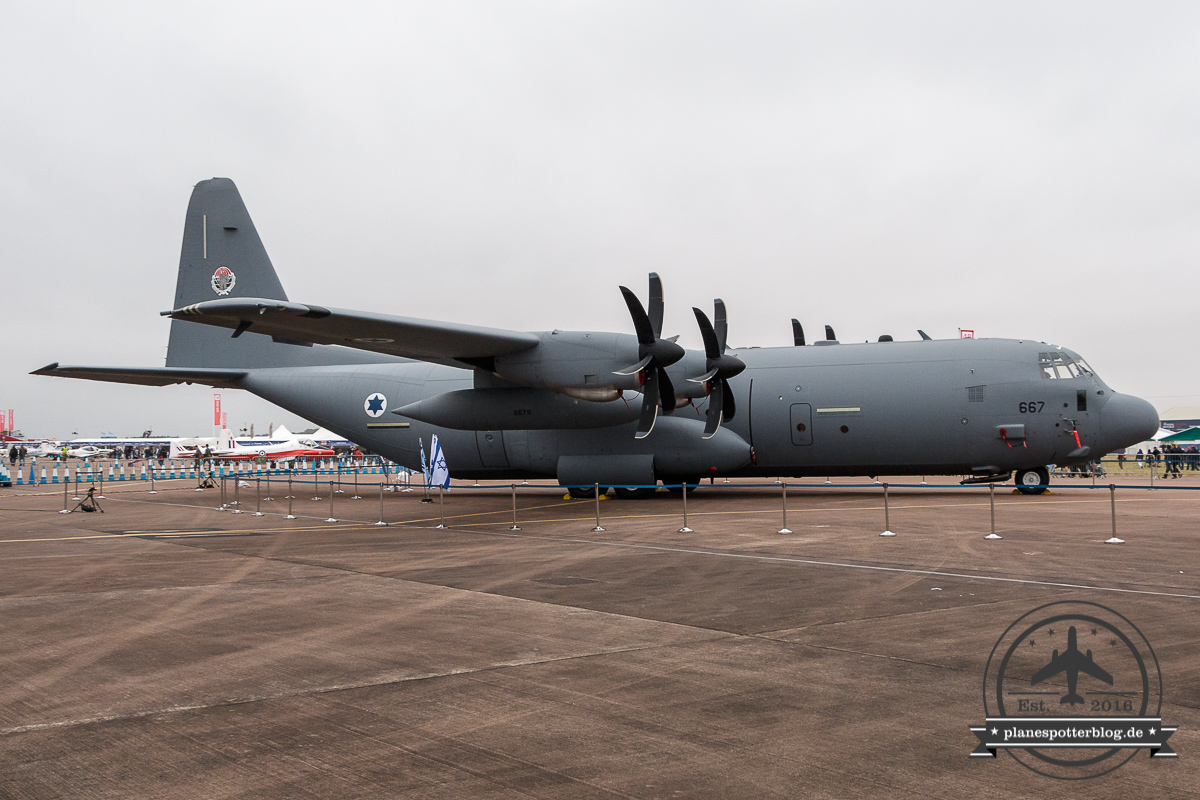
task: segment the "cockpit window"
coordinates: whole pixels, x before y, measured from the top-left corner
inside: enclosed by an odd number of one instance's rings
[[[1061,352],[1039,353],[1039,366],[1043,379],[1067,379],[1094,374],[1090,368],[1082,358],[1073,358]]]

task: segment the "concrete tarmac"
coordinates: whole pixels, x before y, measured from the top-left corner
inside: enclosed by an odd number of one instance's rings
[[[705,486],[688,497],[690,533],[683,533],[680,495],[599,502],[603,532],[593,531],[595,501],[565,500],[559,488],[520,485],[515,532],[509,486],[457,487],[444,498],[444,530],[437,503],[421,504],[419,494],[384,493],[385,527],[379,527],[379,487],[362,485],[363,500],[337,494],[330,523],[328,489],[295,491],[292,521],[282,492],[241,488],[243,514],[216,510],[218,492],[183,482],[107,486],[102,513],[63,513],[59,487],[0,490],[0,798],[306,798],[673,797],[854,798],[1194,797],[1200,795],[1200,490],[1200,479],[1185,478],[1162,490],[1121,489],[1115,497],[1120,544],[1111,544],[1110,492],[1085,480],[1056,480],[1051,495],[994,494],[998,540],[985,540],[990,520],[987,488],[890,488],[886,538],[882,487],[807,479],[788,489],[788,534],[782,534],[779,487]],[[1164,724],[1180,726],[1170,741],[1179,759],[1151,759],[1144,751],[1105,777],[1059,782],[1036,774],[1009,757],[968,759],[977,742],[967,726],[983,724],[982,680],[990,651],[1011,622],[1042,604],[1070,599],[1098,602],[1127,616],[1151,642],[1162,670]]]

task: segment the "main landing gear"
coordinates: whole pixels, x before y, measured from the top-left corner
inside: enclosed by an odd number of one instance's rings
[[[1042,493],[1048,488],[1049,480],[1049,472],[1043,467],[1028,469],[1021,469],[1016,472],[1015,481],[1017,488],[1022,494],[1033,495]]]

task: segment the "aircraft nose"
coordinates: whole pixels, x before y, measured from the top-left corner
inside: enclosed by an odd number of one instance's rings
[[[1148,402],[1135,396],[1118,393],[1111,397],[1102,412],[1102,427],[1106,437],[1110,442],[1107,450],[1130,446],[1150,439],[1158,432],[1160,425],[1158,411]]]

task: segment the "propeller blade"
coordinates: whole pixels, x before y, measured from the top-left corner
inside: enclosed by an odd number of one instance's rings
[[[800,322],[794,318],[791,320],[795,347],[796,346],[805,346],[805,338],[802,326]]]
[[[657,340],[650,321],[640,301],[633,292],[623,286],[619,286],[631,315],[639,343],[643,345],[651,345]]]
[[[719,382],[722,386],[723,398],[723,419],[727,421],[734,419],[736,412],[736,406],[733,393],[727,381],[723,379]]]
[[[618,375],[625,376],[632,375],[646,368],[653,358],[653,354],[648,354],[637,363],[625,369],[613,372],[614,375]]]
[[[718,373],[719,369],[718,367],[713,367],[712,369],[700,376],[693,378],[688,378],[688,382],[701,383],[709,381]]]
[[[836,340],[836,336],[833,329],[830,325],[825,325],[826,340],[834,341]]]
[[[664,315],[664,306],[662,282],[658,274],[653,272],[649,276],[649,296],[648,317],[655,338],[661,337]]]
[[[665,412],[669,413],[676,408],[676,398],[673,385],[665,369],[659,366],[653,372],[657,374],[658,399]]]
[[[646,383],[643,389],[643,399],[637,431],[635,435],[635,439],[642,439],[649,435],[655,424],[658,413],[657,388],[657,370],[652,370],[647,373]]]
[[[706,359],[715,360],[721,355],[721,350],[719,346],[718,337],[711,323],[705,313],[698,308],[692,307],[700,328],[705,348]]]
[[[719,353],[724,353],[727,347],[727,330],[728,332],[726,309],[723,300],[719,299],[714,299],[714,326],[717,340],[719,347]]]
[[[706,421],[703,436],[705,440],[715,435],[722,422],[724,404],[723,399],[725,381],[714,382],[711,392],[706,413]]]

